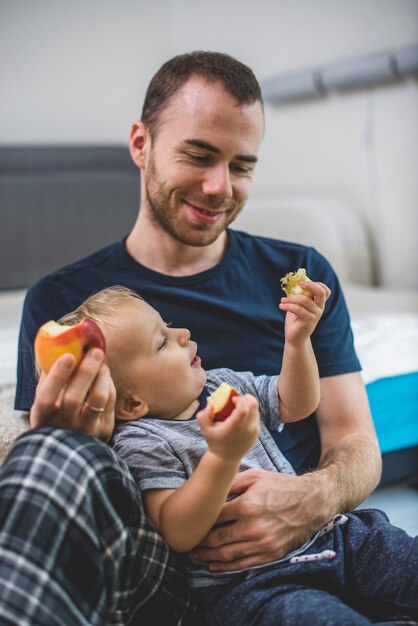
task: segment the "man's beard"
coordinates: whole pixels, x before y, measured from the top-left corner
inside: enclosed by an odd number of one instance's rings
[[[174,198],[167,189],[166,183],[158,178],[157,171],[153,157],[151,156],[149,166],[147,180],[144,180],[146,196],[150,212],[151,218],[155,224],[179,242],[190,246],[203,247],[209,245],[214,242],[225,229],[238,215],[244,205],[239,206],[237,202],[233,202],[233,206],[226,213],[227,219],[222,218],[221,223],[216,227],[208,228],[207,224],[203,222],[197,222],[192,225],[189,223],[184,223],[178,216],[177,208],[181,201],[181,197]]]

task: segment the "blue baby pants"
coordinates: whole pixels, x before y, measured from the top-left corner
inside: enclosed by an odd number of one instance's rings
[[[418,623],[418,539],[391,525],[383,511],[365,509],[348,514],[348,521],[319,538],[305,553],[311,554],[334,550],[336,558],[293,563],[288,561],[260,570],[252,570],[244,580],[236,585],[229,585],[224,589],[218,587],[219,594],[206,608],[207,621],[213,626],[232,624],[243,626],[361,626],[380,622],[396,624],[398,619],[410,618],[409,624]]]

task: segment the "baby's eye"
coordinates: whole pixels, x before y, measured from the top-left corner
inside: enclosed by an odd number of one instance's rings
[[[168,342],[168,338],[165,336],[164,336],[158,348],[158,352],[159,351],[163,349],[167,346]]]

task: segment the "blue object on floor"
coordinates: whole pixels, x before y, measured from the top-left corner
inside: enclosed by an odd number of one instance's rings
[[[366,385],[371,410],[382,454],[415,446],[418,444],[418,371],[406,374],[380,379]]]

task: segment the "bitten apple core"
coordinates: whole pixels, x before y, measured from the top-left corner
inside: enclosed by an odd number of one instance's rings
[[[226,419],[234,409],[236,405],[232,402],[232,398],[239,395],[237,390],[224,382],[219,385],[219,387],[207,398],[207,403],[212,406],[214,410],[213,417],[214,421],[222,421]]]
[[[303,281],[311,281],[308,277],[304,268],[300,268],[295,272],[288,272],[285,276],[281,278],[281,287],[285,292],[287,296],[294,295],[306,295],[312,298],[312,293],[308,290],[301,287],[299,283]]]
[[[34,347],[36,361],[40,368],[46,372],[48,372],[56,360],[63,354],[69,353],[75,355],[77,367],[86,353],[91,349],[97,347],[105,352],[105,338],[99,326],[93,320],[85,319],[77,325],[71,326],[66,325],[53,321],[49,321],[40,327],[35,338]]]

